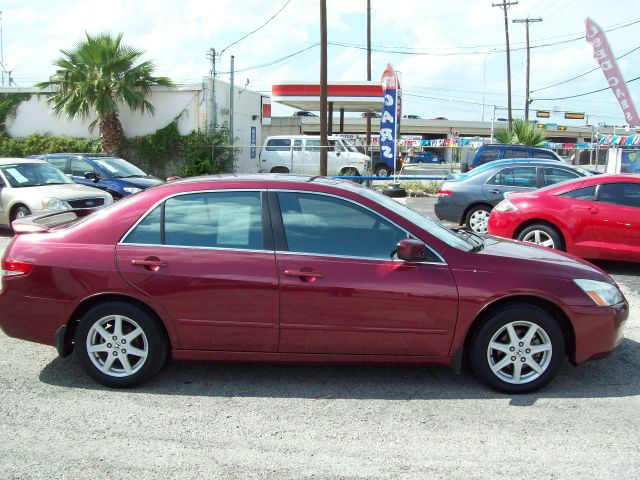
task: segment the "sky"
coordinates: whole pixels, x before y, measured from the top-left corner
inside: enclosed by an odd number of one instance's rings
[[[221,53],[216,67],[220,79],[229,80],[230,56],[235,56],[236,84],[268,94],[273,84],[285,81],[319,81],[320,62],[319,33],[319,0],[68,0],[5,0],[0,6],[2,21],[2,60],[18,86],[28,86],[48,78],[56,70],[52,63],[61,56],[60,49],[71,49],[89,33],[124,33],[123,42],[144,51],[143,59],[155,62],[157,75],[168,76],[179,84],[201,83],[211,68],[207,55],[210,47]],[[492,0],[397,0],[390,2],[371,0],[372,38],[372,79],[378,81],[388,62],[400,73],[404,114],[415,114],[424,118],[445,117],[451,120],[490,120],[496,106],[496,117],[506,117],[507,93],[504,18],[502,8],[492,7]],[[525,24],[511,23],[511,19],[542,18],[542,22],[530,24],[532,109],[586,112],[589,124],[621,125],[625,123],[620,107],[610,90],[571,99],[560,99],[608,87],[600,69],[551,88],[546,88],[597,68],[592,47],[584,40],[584,19],[589,16],[605,30],[615,56],[626,55],[617,62],[627,81],[640,76],[640,3],[636,0],[522,0],[508,9],[511,49],[512,99],[515,117],[523,115],[525,96]],[[327,0],[328,34],[328,81],[366,81],[366,0]],[[640,104],[640,80],[627,84],[637,108]],[[272,115],[289,115],[294,109],[274,103]],[[569,125],[585,122],[564,120],[560,112],[550,120]]]

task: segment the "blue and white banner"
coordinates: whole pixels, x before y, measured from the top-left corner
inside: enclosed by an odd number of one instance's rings
[[[381,158],[395,171],[397,151],[397,146],[396,141],[399,129],[398,122],[400,117],[399,112],[399,83],[395,72],[389,63],[383,73],[381,81],[383,90],[383,104],[381,113],[380,128],[380,150]]]

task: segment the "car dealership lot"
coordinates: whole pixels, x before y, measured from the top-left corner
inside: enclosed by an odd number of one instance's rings
[[[73,357],[58,359],[54,349],[9,338],[0,333],[0,478],[9,478],[192,478],[197,475],[206,478],[433,478],[537,477],[548,478],[631,478],[640,468],[640,419],[640,265],[600,263],[616,279],[632,304],[623,343],[609,358],[575,368],[566,365],[551,386],[536,394],[513,397],[498,394],[481,385],[469,371],[457,376],[446,368],[426,367],[290,366],[173,363],[146,386],[127,391],[109,390],[89,380]],[[433,199],[406,199],[407,204],[432,217]],[[5,231],[0,237],[2,251],[11,237]]]

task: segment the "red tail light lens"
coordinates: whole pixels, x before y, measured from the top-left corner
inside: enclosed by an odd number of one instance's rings
[[[10,276],[27,275],[31,270],[34,264],[19,260],[3,259],[1,264],[3,276]]]
[[[448,196],[451,195],[452,191],[450,190],[437,190],[438,195]]]

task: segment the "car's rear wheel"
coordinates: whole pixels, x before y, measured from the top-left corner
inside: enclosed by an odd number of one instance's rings
[[[563,333],[556,320],[547,311],[532,305],[520,304],[506,307],[498,311],[480,328],[473,342],[471,357],[473,368],[480,379],[495,390],[511,394],[527,393],[535,391],[549,383],[557,373],[565,351]]]
[[[490,206],[482,205],[477,205],[469,210],[465,218],[465,223],[466,227],[476,233],[481,234],[487,233],[488,222],[491,210]]]
[[[91,377],[106,386],[119,388],[128,387],[142,383],[156,374],[166,361],[168,348],[161,329],[156,321],[145,311],[137,306],[122,302],[107,302],[91,308],[81,319],[75,333],[75,350],[78,360]]]
[[[392,172],[390,167],[386,165],[377,165],[375,169],[375,175],[381,177],[388,177],[390,176]]]
[[[532,243],[554,249],[564,250],[564,243],[561,235],[554,227],[544,224],[534,224],[524,229],[519,233],[517,238],[522,241]]]

